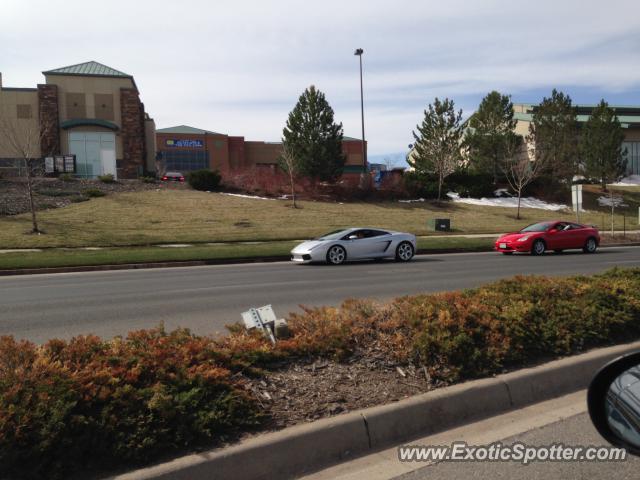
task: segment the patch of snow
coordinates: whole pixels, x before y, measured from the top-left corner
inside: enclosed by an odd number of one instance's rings
[[[494,196],[497,197],[513,197],[513,195],[509,192],[507,188],[501,188],[494,191]]]
[[[43,250],[41,249],[37,249],[23,248],[21,249],[4,249],[0,250],[0,254],[9,253],[17,253],[36,252],[40,252]]]
[[[498,207],[517,208],[518,204],[518,200],[517,197],[500,198],[461,198],[456,192],[450,192],[446,194],[454,203],[462,203],[474,205]],[[521,199],[521,208],[532,208],[553,211],[563,210],[568,208],[568,206],[563,204],[555,204],[546,202],[533,197],[525,197]]]
[[[221,195],[231,196],[235,197],[251,199],[270,200],[274,200],[276,199],[264,197],[251,195],[242,194],[226,193],[222,192]]]
[[[621,179],[619,182],[611,184],[611,185],[616,186],[636,186],[640,185],[640,175],[631,175]]]
[[[162,245],[157,245],[158,247],[163,248],[181,248],[190,247],[193,245],[189,244],[160,244]]]
[[[609,207],[613,206],[616,207],[627,207],[628,205],[623,202],[623,198],[619,196],[612,196],[614,197],[606,196],[601,196],[596,200],[600,206]]]
[[[419,198],[419,199],[401,200],[397,200],[401,203],[412,203],[421,202],[425,202],[425,199],[423,198]]]

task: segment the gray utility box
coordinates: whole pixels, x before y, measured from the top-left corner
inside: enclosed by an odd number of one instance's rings
[[[451,231],[450,219],[427,219],[427,229],[431,231],[447,231],[445,232]]]

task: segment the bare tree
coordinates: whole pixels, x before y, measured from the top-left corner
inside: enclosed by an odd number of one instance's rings
[[[386,167],[387,171],[393,170],[397,165],[398,163],[398,159],[393,159],[389,157],[385,157],[383,161],[383,162]]]
[[[31,213],[32,223],[32,228],[31,233],[38,234],[44,233],[40,229],[38,223],[34,198],[34,187],[35,179],[43,174],[43,167],[40,161],[40,148],[43,132],[38,126],[32,122],[20,122],[16,120],[0,116],[0,145],[5,150],[11,153],[18,161],[18,167],[19,175],[24,178],[25,192]]]
[[[293,204],[293,208],[298,208],[296,203],[295,184],[295,180],[299,173],[299,169],[298,162],[291,148],[286,144],[288,143],[283,143],[283,147],[280,164],[281,168],[288,174],[289,178],[292,198]]]
[[[520,219],[521,198],[523,189],[539,176],[543,170],[544,166],[544,162],[540,156],[533,161],[529,154],[529,142],[523,142],[521,136],[510,136],[505,143],[504,157],[502,163],[502,170],[510,186],[518,194],[517,219]]]

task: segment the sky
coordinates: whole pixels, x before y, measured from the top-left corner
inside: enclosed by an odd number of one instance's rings
[[[41,71],[94,60],[134,76],[146,108],[159,128],[184,124],[254,140],[279,141],[288,115],[303,90],[312,84],[325,93],[346,135],[361,138],[359,64],[353,50],[363,47],[365,130],[370,160],[402,157],[413,140],[412,131],[421,120],[425,108],[436,97],[451,97],[467,117],[474,111],[485,94],[494,89],[511,96],[514,102],[537,103],[555,87],[569,94],[576,103],[596,103],[603,97],[611,104],[640,104],[640,3],[636,0],[527,0],[439,0],[340,0],[305,1],[271,0],[96,1],[92,0],[2,0],[0,15],[0,69],[5,87],[32,87],[44,81]]]

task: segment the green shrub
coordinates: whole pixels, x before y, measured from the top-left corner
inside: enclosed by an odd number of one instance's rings
[[[73,174],[67,173],[63,173],[58,176],[58,179],[64,182],[73,182],[77,180],[75,176]]]
[[[197,170],[190,172],[187,176],[188,183],[194,190],[209,191],[214,191],[218,189],[221,180],[221,176],[218,172],[205,169]]]
[[[102,175],[98,176],[98,179],[103,183],[110,184],[115,183],[115,178],[113,174],[104,174],[106,175]]]
[[[151,176],[143,176],[139,178],[143,183],[156,183],[157,181],[155,177]]]
[[[102,197],[106,195],[104,192],[99,189],[95,188],[90,188],[83,191],[84,195],[91,198],[95,198]]]
[[[442,198],[446,200],[446,194],[450,191],[456,192],[462,197],[470,197],[474,198],[489,197],[493,197],[496,187],[493,183],[493,177],[490,175],[474,173],[470,173],[466,171],[459,171],[445,178],[442,188]],[[405,185],[409,193],[413,196],[429,199],[435,199],[438,195],[438,182],[436,177],[431,175],[421,175],[414,172],[408,172],[404,177]]]

